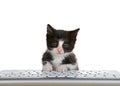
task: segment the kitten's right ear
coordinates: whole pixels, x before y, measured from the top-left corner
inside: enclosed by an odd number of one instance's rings
[[[47,24],[47,32],[48,34],[53,33],[54,29],[50,24]]]

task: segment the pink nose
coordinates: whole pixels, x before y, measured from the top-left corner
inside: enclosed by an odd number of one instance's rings
[[[58,55],[59,54],[63,53],[62,52],[62,48],[58,47],[60,48],[57,48]]]

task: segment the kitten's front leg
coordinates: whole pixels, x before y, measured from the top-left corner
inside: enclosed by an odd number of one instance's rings
[[[44,62],[45,64],[43,66],[42,71],[52,71],[53,69],[52,65],[48,62]]]
[[[67,72],[69,70],[78,70],[78,66],[77,61],[75,54],[71,53],[71,54],[65,57],[65,59],[63,59],[62,64],[59,66],[58,66],[56,70],[60,72]]]
[[[67,72],[68,70],[67,66],[65,65],[61,65],[57,67],[56,70],[56,71],[61,72]]]
[[[42,62],[43,66],[42,70],[45,71],[52,71],[53,69],[53,65],[51,64],[51,60],[53,60],[51,54],[49,52],[45,52],[43,55]]]
[[[56,71],[61,72],[66,72],[70,70],[78,70],[78,65],[76,64],[72,65],[74,64],[63,64],[59,66],[56,68]]]

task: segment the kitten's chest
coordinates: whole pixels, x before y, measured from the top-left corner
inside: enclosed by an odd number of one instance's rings
[[[59,66],[62,62],[64,60],[64,56],[59,56],[55,57],[52,58],[54,58],[52,62],[53,65],[55,66]]]

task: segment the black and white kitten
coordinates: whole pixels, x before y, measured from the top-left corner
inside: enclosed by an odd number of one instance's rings
[[[79,28],[75,30],[71,31],[57,30],[55,29],[50,25],[48,23],[47,28],[47,36],[46,34],[47,48],[48,48],[46,52],[43,54],[42,61],[43,66],[42,70],[45,71],[51,71],[55,70],[53,71],[63,72],[67,72],[69,70],[78,70],[78,66],[76,57],[74,53],[72,51],[74,47],[76,41],[76,37],[79,30]]]

